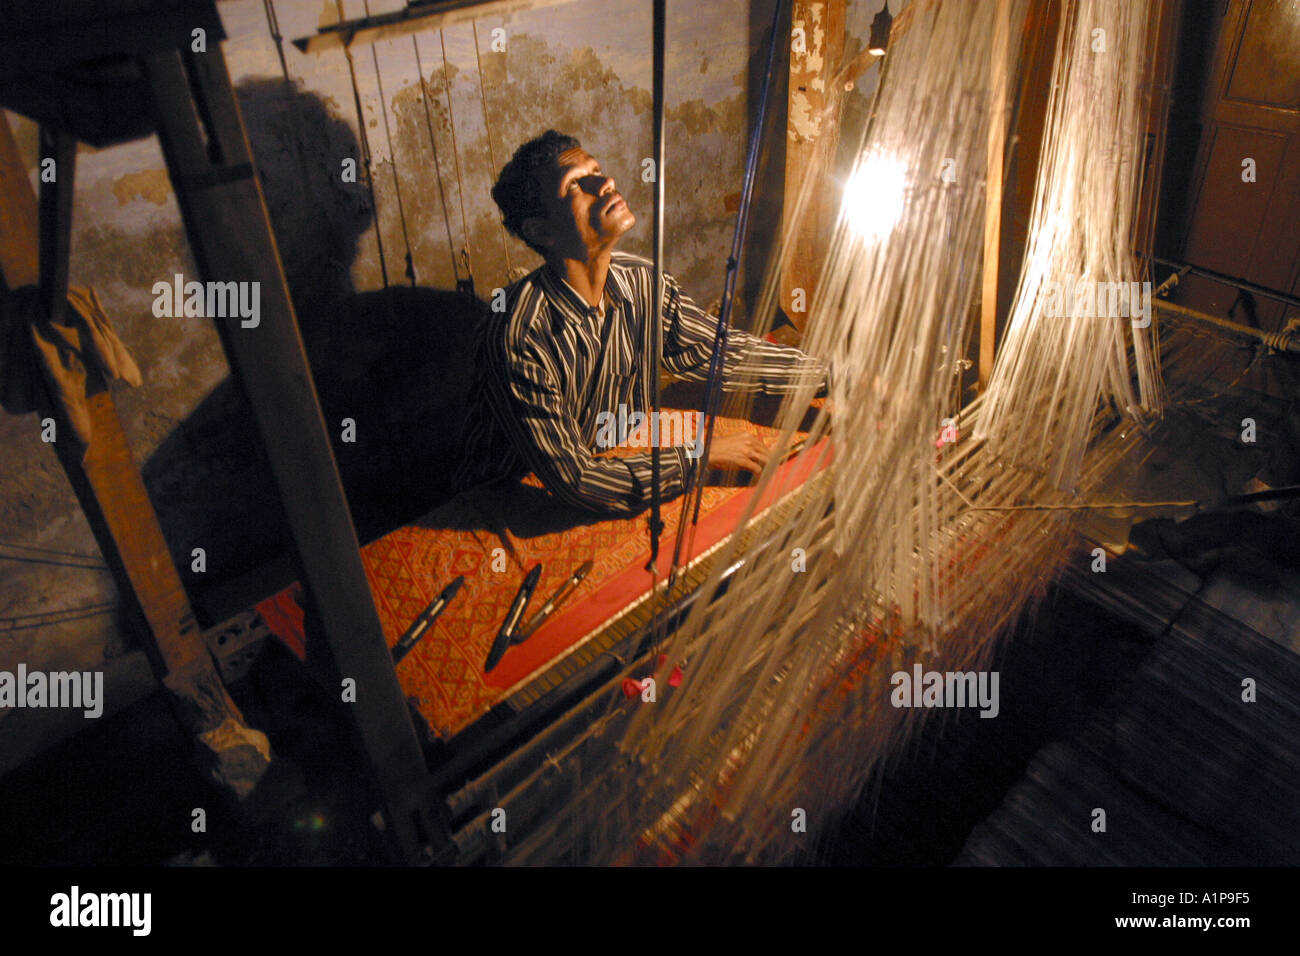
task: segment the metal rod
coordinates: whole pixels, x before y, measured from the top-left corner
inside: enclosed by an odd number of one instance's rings
[[[1017,511],[1021,510],[1058,511],[1113,509],[1127,510],[1147,508],[1192,507],[1197,509],[1223,507],[1294,498],[1300,497],[1300,485],[1291,485],[1255,492],[1225,496],[1215,499],[1199,499],[1148,501],[1121,501],[1045,504],[1029,504],[967,507],[966,511]]]
[[[543,7],[557,6],[573,0],[415,0],[401,10],[346,20],[321,28],[316,34],[291,41],[303,53],[317,53],[327,49],[372,44],[382,39],[390,39],[476,20],[490,15],[503,18],[511,14]]]
[[[1181,279],[1190,269],[1190,267],[1184,267],[1180,270],[1170,274],[1166,280],[1153,290],[1153,297],[1157,298],[1161,297],[1167,292],[1177,285]]]
[[[374,604],[349,507],[327,431],[235,95],[222,51],[217,48],[197,59],[173,50],[144,58],[144,72],[155,101],[159,137],[193,256],[202,278],[260,282],[261,324],[243,329],[237,320],[214,321],[235,379],[247,399],[282,504],[308,600],[308,627],[319,652],[320,673],[353,680],[361,692],[346,708],[374,774],[374,787],[382,798],[390,844],[408,864],[420,862],[439,824],[425,789],[428,777],[424,757]],[[195,115],[213,118],[207,132],[217,150],[207,149]]]
[[[1300,334],[1283,330],[1275,332],[1268,332],[1162,300],[1153,300],[1152,305],[1157,310],[1182,316],[1213,326],[1231,334],[1236,334],[1253,339],[1276,351],[1300,355]]]
[[[1152,256],[1149,261],[1178,270],[1181,274],[1189,272],[1231,286],[1258,296],[1274,300],[1290,306],[1300,308],[1300,299],[1267,287],[1257,285],[1244,280],[1198,266],[1171,261]]]
[[[664,179],[665,169],[665,101],[664,97],[665,67],[666,0],[653,0],[653,75],[654,171],[653,255],[654,267],[654,305],[646,319],[645,360],[648,366],[645,371],[651,425],[658,424],[660,415],[660,367],[662,360],[662,336],[663,302],[665,290],[663,268]],[[647,570],[656,578],[660,536],[663,530],[660,455],[659,441],[651,440],[651,515],[649,520],[650,554]],[[653,426],[650,431],[652,439],[657,438]]]
[[[725,352],[727,334],[739,264],[757,170],[759,149],[761,145],[774,66],[777,34],[783,5],[782,0],[777,0],[774,6],[766,64],[761,88],[756,121],[749,141],[740,205],[724,280],[724,288],[711,357],[705,400],[705,443],[696,471],[697,487],[702,485],[712,440],[711,424],[720,403],[722,357]],[[696,493],[692,519],[693,524],[698,522],[701,495]],[[678,548],[683,537],[679,528]]]

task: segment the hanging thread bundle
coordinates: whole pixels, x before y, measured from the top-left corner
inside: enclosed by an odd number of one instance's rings
[[[961,409],[960,380],[980,278],[994,39],[999,15],[1023,23],[1026,0],[917,0],[908,31],[894,43],[872,123],[863,136],[808,319],[804,347],[832,367],[830,400],[814,420],[805,445],[826,467],[800,488],[786,490],[782,517],[761,536],[735,534],[687,618],[667,639],[657,679],[681,665],[681,685],[631,709],[621,698],[552,762],[565,776],[551,821],[509,852],[511,862],[777,862],[808,851],[929,712],[891,704],[891,676],[918,661],[950,672],[986,668],[1000,638],[1061,566],[1077,510],[1004,506],[1069,504],[1092,492],[1140,437],[1141,429],[1116,427],[1123,419],[1145,425],[1160,413],[1160,383],[1149,326],[1099,308],[1097,296],[1061,295],[1061,290],[1132,288],[1138,272],[1129,246],[1140,177],[1147,39],[1155,9],[1125,0],[1064,0],[1026,258],[991,381],[983,396]],[[777,454],[792,441],[818,383],[782,404]],[[760,310],[774,315],[777,277],[769,274]],[[760,488],[774,481],[774,464],[759,479]]]

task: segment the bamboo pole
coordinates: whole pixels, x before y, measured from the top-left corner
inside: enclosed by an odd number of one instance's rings
[[[991,376],[995,352],[999,269],[999,246],[1000,242],[1008,79],[1007,72],[1007,53],[1009,41],[1010,0],[1000,0],[997,10],[992,56],[987,164],[983,286],[981,313],[978,377],[978,387],[981,392],[985,389]]]

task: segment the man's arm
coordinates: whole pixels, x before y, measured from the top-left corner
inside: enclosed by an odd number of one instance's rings
[[[564,402],[557,372],[545,350],[527,346],[508,354],[496,356],[502,366],[488,378],[493,405],[511,440],[546,487],[556,497],[577,508],[611,514],[635,514],[649,505],[651,498],[651,458],[649,453],[619,458],[597,458],[582,440],[577,424]],[[660,451],[660,486],[663,500],[681,495],[691,463],[683,446]]]
[[[826,385],[826,366],[796,348],[771,343],[741,330],[729,328],[723,362],[723,390],[727,392],[754,390],[764,394],[783,394],[812,383],[819,387]],[[689,381],[706,381],[717,321],[684,293],[672,277],[665,275],[664,343],[663,364],[666,370]]]

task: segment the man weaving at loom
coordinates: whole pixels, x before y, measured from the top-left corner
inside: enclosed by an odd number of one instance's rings
[[[650,453],[617,458],[597,457],[602,423],[625,407],[630,413],[647,412],[645,362],[639,354],[645,321],[654,315],[654,273],[649,261],[614,249],[637,221],[610,178],[575,139],[552,130],[520,146],[492,189],[506,228],[547,260],[544,265],[505,290],[505,311],[495,311],[480,333],[475,401],[466,423],[458,484],[464,488],[533,471],[552,495],[580,509],[611,514],[633,514],[649,506],[653,494]],[[741,331],[729,330],[723,365],[723,389],[778,394],[826,381],[824,367],[795,348],[772,344]],[[716,323],[665,274],[662,369],[687,381],[707,380]],[[708,467],[759,472],[767,462],[768,448],[753,434],[716,436],[709,449]],[[680,445],[661,454],[660,495],[667,500],[683,493],[698,453]]]

